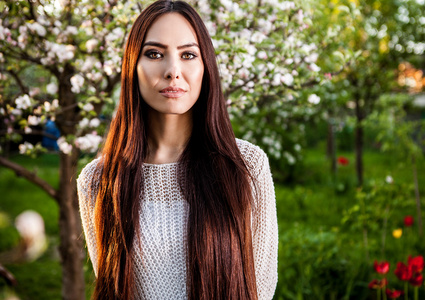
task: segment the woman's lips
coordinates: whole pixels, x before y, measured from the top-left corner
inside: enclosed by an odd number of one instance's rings
[[[160,89],[160,94],[165,97],[170,98],[178,98],[184,95],[186,91],[180,88],[176,87],[168,87],[161,90]]]

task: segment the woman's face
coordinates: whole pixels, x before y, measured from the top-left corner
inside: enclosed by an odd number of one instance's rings
[[[197,100],[200,94],[204,69],[204,65],[201,56],[198,40],[195,32],[188,21],[178,13],[167,13],[156,20],[147,32],[141,54],[137,64],[137,72],[140,91],[145,102],[149,105],[152,110],[162,114],[186,114],[193,106]]]

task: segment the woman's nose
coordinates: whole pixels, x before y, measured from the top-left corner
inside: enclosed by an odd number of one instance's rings
[[[179,63],[180,62],[176,59],[170,58],[165,72],[165,79],[171,79],[171,80],[175,79],[179,79],[181,75],[181,69]]]

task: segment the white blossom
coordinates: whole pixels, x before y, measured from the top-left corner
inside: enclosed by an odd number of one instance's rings
[[[4,27],[0,25],[0,40],[6,40],[8,36],[10,36],[11,33],[9,29]]]
[[[33,149],[35,147],[30,143],[25,141],[24,143],[19,145],[19,150],[20,154],[25,154]]]
[[[87,118],[83,118],[79,123],[79,127],[81,128],[85,128],[89,126],[89,119]]]
[[[49,94],[53,94],[52,95],[57,93],[58,89],[58,87],[56,83],[52,82],[50,83],[46,86],[46,90]]]
[[[267,59],[268,57],[266,52],[264,51],[260,51],[259,53],[258,51],[257,57],[260,59]]]
[[[278,4],[280,9],[285,11],[286,10],[294,9],[295,7],[295,3],[292,1],[284,1],[279,3]]]
[[[301,47],[301,52],[303,52],[307,54],[309,54],[309,53],[317,48],[316,45],[312,44],[303,44]]]
[[[18,43],[18,45],[21,49],[25,49],[26,48],[28,36],[27,33],[23,33],[19,35],[17,39]]]
[[[314,63],[311,63],[313,64],[309,64],[311,65],[309,66],[312,71],[314,72],[318,72],[322,69],[319,67]]]
[[[25,125],[24,130],[25,134],[29,134],[33,131],[32,130],[30,127],[26,126]]]
[[[211,8],[208,1],[203,0],[199,0],[198,3],[199,8],[200,12],[204,15],[209,15],[211,12]],[[211,32],[210,33],[211,35]]]
[[[386,183],[391,184],[394,182],[393,177],[389,175],[385,177],[387,178],[385,179]]]
[[[281,78],[282,78],[281,74],[278,73],[273,76],[272,84],[273,86],[277,86],[281,84]]]
[[[215,36],[216,34],[216,29],[217,27],[215,23],[210,21],[206,21],[205,24],[210,35],[211,36]]]
[[[77,27],[73,26],[67,26],[65,30],[65,33],[69,35],[75,35],[79,32],[78,31]]]
[[[301,9],[299,10],[298,11],[296,15],[296,18],[299,24],[302,24],[304,19],[304,13]]]
[[[52,106],[55,110],[56,109],[59,107],[59,103],[58,99],[54,99],[52,102]]]
[[[92,153],[98,150],[99,146],[102,141],[102,137],[97,135],[98,134],[90,133],[86,135],[81,137],[78,137],[75,142],[76,146],[80,148],[81,150],[90,152]]]
[[[309,94],[308,101],[309,103],[314,104],[318,104],[320,101],[320,97],[315,94],[311,94],[310,96]]]
[[[89,126],[92,128],[97,128],[100,124],[100,120],[97,118],[92,118],[94,119],[90,120],[90,122]]]
[[[95,49],[99,42],[97,42],[99,41],[95,39],[91,39],[87,41],[86,44],[87,51],[90,53]]]
[[[84,105],[82,109],[85,111],[89,112],[94,110],[94,106],[90,103],[88,103]]]
[[[117,27],[107,34],[105,38],[106,41],[109,42],[121,41],[124,36],[124,32],[122,28],[118,27]]]
[[[59,28],[57,27],[53,27],[55,28],[51,29],[52,34],[58,36],[61,32],[62,30]]]
[[[288,65],[292,64],[294,61],[292,58],[289,58],[285,60],[285,64]]]
[[[81,62],[81,71],[84,72],[92,71],[93,67],[96,66],[97,68],[101,68],[101,64],[96,58],[92,56],[87,56],[83,62]],[[88,73],[87,76],[88,78]]]
[[[297,162],[296,161],[295,157],[291,154],[289,152],[285,151],[283,154],[287,161],[289,165],[293,165]]]
[[[65,154],[69,155],[72,151],[72,145],[66,142],[66,141],[65,137],[60,137],[57,141],[58,146],[60,150],[61,151]]]
[[[288,86],[291,86],[292,85],[294,81],[294,77],[291,74],[287,73],[285,74],[281,77],[281,81]]]
[[[70,80],[72,86],[71,89],[72,92],[75,93],[79,93],[84,83],[84,78],[79,74],[72,76]]]
[[[98,81],[102,79],[103,77],[103,75],[99,72],[96,72],[92,73],[87,73],[86,75],[88,79],[94,81]]]
[[[109,76],[113,74],[113,72],[115,64],[110,60],[108,60],[104,62],[104,64],[103,69],[106,74],[107,75]]]
[[[28,260],[33,260],[37,258],[44,253],[47,247],[47,242],[46,238],[43,218],[36,211],[27,210],[17,216],[15,220],[15,226],[23,240],[25,244],[25,255]]]
[[[57,58],[59,63],[61,63],[65,61],[70,60],[74,58],[75,46],[71,45],[66,45],[54,43],[49,41],[45,41],[45,46],[47,53],[47,57],[42,58],[42,63],[46,65],[55,63],[55,58]]]
[[[51,110],[51,106],[50,102],[46,101],[44,103],[44,109],[47,113],[48,112]]]
[[[22,110],[20,109],[12,109],[11,114],[17,116],[23,115],[22,114]]]
[[[256,43],[262,43],[267,37],[266,35],[260,32],[257,31],[253,33],[251,37],[251,42]]]
[[[311,54],[305,58],[305,61],[308,63],[315,63],[317,60],[319,55],[317,54],[319,53],[313,53]]]
[[[19,109],[24,109],[24,110],[31,106],[31,100],[29,96],[29,95],[26,94],[19,97],[15,100],[16,108]]]
[[[30,126],[35,126],[39,125],[41,121],[41,117],[37,117],[37,116],[30,115],[29,117],[28,115],[28,121],[27,121]]]
[[[35,32],[40,36],[45,36],[47,32],[45,28],[45,27],[40,24],[36,22],[32,23],[27,23],[28,28],[33,32]]]

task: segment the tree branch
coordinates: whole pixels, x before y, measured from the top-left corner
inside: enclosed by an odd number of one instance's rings
[[[16,72],[12,70],[8,70],[7,72],[13,76],[11,77],[13,77],[20,88],[23,94],[28,94],[29,92],[29,88],[26,86],[24,84]]]
[[[37,176],[35,172],[32,172],[21,166],[9,160],[4,157],[0,156],[0,165],[1,165],[14,171],[18,177],[22,177],[43,189],[50,196],[56,200],[57,200],[58,194],[57,196],[57,191],[48,183],[39,177]]]
[[[10,286],[15,286],[17,285],[17,281],[11,272],[7,270],[4,266],[0,264],[0,276],[5,279],[7,284]]]
[[[31,132],[27,133],[23,130],[13,130],[14,133],[17,133],[23,135],[39,135],[55,140],[59,139],[57,137],[51,134],[49,134],[45,132],[44,131],[31,129]],[[6,131],[8,130],[0,130],[0,136],[4,135],[9,132]]]
[[[29,8],[30,14],[33,20],[37,20],[37,18],[35,14],[35,11],[34,6],[31,0],[27,0],[28,4],[29,4]]]

